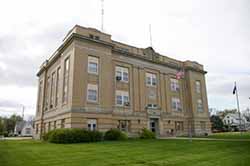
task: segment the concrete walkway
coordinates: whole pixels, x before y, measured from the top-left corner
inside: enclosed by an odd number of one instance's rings
[[[250,142],[250,139],[228,139],[212,138],[202,138],[192,137],[191,139],[193,140],[197,140],[212,141],[237,141],[241,142],[243,141]],[[158,139],[162,139],[177,140],[190,140],[190,139],[189,137],[161,137]]]
[[[29,140],[33,138],[31,137],[4,137],[0,138],[0,140]]]

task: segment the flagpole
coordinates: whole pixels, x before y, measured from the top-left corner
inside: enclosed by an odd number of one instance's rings
[[[238,111],[239,119],[240,123],[238,124],[240,124],[239,131],[240,129],[240,133],[242,136],[241,123],[241,118],[240,113],[239,102],[238,91],[236,83],[236,82],[235,80],[236,94],[236,98]]]

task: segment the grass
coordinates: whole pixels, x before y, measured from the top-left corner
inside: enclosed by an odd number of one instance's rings
[[[196,141],[190,142],[187,140],[134,140],[111,142],[106,142],[79,144],[70,144],[66,145],[60,144],[53,144],[30,140],[25,140],[21,141],[0,141],[0,166],[45,166],[49,165],[54,166],[91,166],[95,165],[100,166],[110,166],[131,165],[140,166],[144,165],[153,166],[162,166],[166,165],[171,166],[208,166],[223,165],[231,166],[236,165],[238,166],[249,165],[250,161],[250,142],[230,141]]]
[[[211,135],[208,136],[208,138],[213,138],[228,139],[249,139],[250,141],[250,132],[242,132],[242,134],[239,132],[225,132],[223,133],[215,133]]]

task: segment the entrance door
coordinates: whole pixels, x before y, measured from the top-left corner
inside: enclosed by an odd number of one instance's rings
[[[158,119],[152,118],[151,117],[149,124],[150,130],[156,134],[158,134],[159,130],[159,126]]]

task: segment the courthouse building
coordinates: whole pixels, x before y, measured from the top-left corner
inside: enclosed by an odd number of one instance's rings
[[[92,28],[87,28],[76,25],[69,32],[64,39],[62,44],[54,53],[51,57],[42,64],[37,74],[39,78],[37,108],[34,133],[34,138],[41,138],[41,135],[51,130],[58,128],[83,128],[89,130],[93,130],[106,131],[112,128],[117,128],[127,133],[131,136],[136,136],[144,128],[148,128],[154,132],[159,136],[164,136],[187,135],[191,133],[195,135],[210,133],[210,126],[205,78],[206,72],[201,64],[193,61],[179,61],[157,53],[152,47],[144,48],[139,48],[115,41],[111,39],[111,35],[104,33]]]

